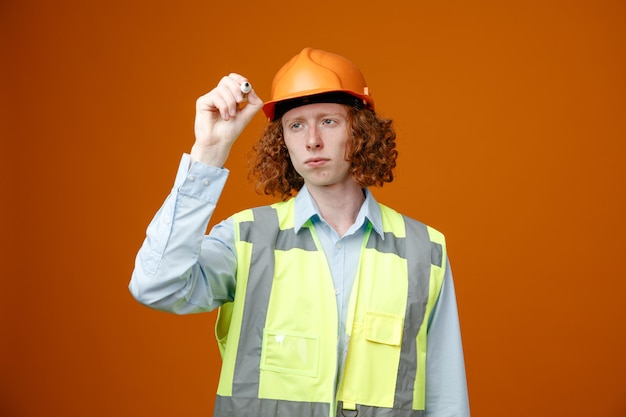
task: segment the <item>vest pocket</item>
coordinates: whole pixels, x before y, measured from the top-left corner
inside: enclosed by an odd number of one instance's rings
[[[402,341],[403,327],[404,317],[397,316],[383,313],[373,312],[365,312],[365,337],[368,341],[395,346],[400,346]]]
[[[287,331],[279,331],[271,329],[264,329],[260,369],[265,370],[312,377],[318,377],[320,349],[319,336],[297,332]]]

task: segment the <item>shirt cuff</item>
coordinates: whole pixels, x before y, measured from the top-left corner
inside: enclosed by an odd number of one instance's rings
[[[213,203],[217,203],[229,175],[229,170],[225,168],[218,168],[195,161],[193,163],[189,154],[183,154],[178,169],[174,185],[174,187],[180,194],[196,198]]]

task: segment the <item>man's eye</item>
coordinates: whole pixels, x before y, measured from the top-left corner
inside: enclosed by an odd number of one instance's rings
[[[292,129],[297,129],[301,127],[301,123],[295,122],[297,123],[293,123],[291,126]]]
[[[334,120],[330,119],[324,119],[322,123],[327,125],[330,124],[334,123]]]

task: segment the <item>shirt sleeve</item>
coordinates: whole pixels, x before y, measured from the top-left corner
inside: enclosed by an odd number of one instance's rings
[[[188,154],[184,154],[180,162],[173,189],[148,226],[145,239],[137,254],[129,286],[129,290],[136,300],[145,305],[160,310],[181,314],[195,313],[212,310],[225,302],[232,300],[234,296],[236,269],[233,226],[231,219],[224,221],[215,226],[209,235],[205,233],[228,176],[228,170],[192,162]]]
[[[468,394],[459,319],[453,280],[449,260],[446,258],[446,268],[442,288],[429,323],[426,372],[426,402],[425,417],[470,417]]]

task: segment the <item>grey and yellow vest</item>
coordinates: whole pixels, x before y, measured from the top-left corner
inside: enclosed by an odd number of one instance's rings
[[[338,314],[332,277],[323,251],[310,220],[296,234],[294,230],[294,205],[293,200],[243,211],[233,216],[238,264],[235,300],[220,307],[216,327],[216,334],[223,360],[215,407],[215,417],[261,417],[287,416],[302,417],[346,415],[421,417],[425,406],[425,371],[428,320],[443,283],[446,254],[444,235],[381,204],[384,238],[368,228],[363,243],[359,266],[352,290],[347,321],[348,353],[341,382],[336,387]]]

